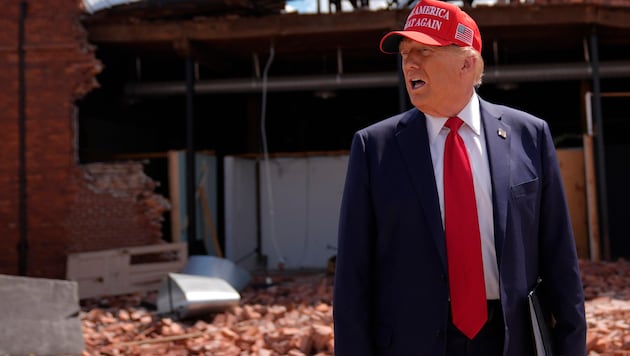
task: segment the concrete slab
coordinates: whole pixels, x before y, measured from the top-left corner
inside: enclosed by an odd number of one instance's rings
[[[69,281],[0,275],[0,316],[2,323],[0,330],[0,355],[80,355],[85,348],[79,315],[78,283]]]

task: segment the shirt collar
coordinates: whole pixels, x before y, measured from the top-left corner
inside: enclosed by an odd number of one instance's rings
[[[467,105],[459,112],[457,116],[464,121],[465,124],[471,128],[476,135],[480,135],[481,129],[481,122],[479,104],[479,98],[474,90],[473,93]],[[448,118],[446,117],[437,117],[426,114],[427,120],[427,129],[430,143],[432,143],[439,134]]]

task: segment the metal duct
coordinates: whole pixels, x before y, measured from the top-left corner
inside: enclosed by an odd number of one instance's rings
[[[398,73],[394,72],[374,73],[285,77],[269,78],[267,85],[267,91],[324,90],[351,89],[386,87],[396,87],[399,83]],[[549,64],[518,66],[503,66],[487,67],[484,76],[484,83],[509,83],[545,81],[584,80],[592,78],[592,69],[589,63],[566,63],[564,64]],[[199,94],[216,94],[261,92],[263,83],[259,80],[251,79],[234,78],[223,80],[204,80],[195,82],[195,91]],[[126,95],[135,96],[154,96],[183,95],[187,92],[185,82],[128,83],[125,89]],[[617,77],[630,77],[630,61],[613,61],[600,63],[600,76],[604,78]]]
[[[182,319],[198,316],[208,315],[213,312],[218,312],[238,305],[241,298],[239,293],[229,284],[224,280],[219,278],[175,273],[169,273],[167,277],[161,283],[158,291],[157,306],[157,310],[159,314],[171,315],[177,318]]]
[[[369,73],[365,74],[326,75],[314,76],[302,76],[278,78],[269,78],[267,84],[267,91],[321,90],[348,89],[397,86],[398,82],[397,73]],[[205,94],[214,93],[241,93],[262,92],[262,80],[236,78],[223,80],[203,80],[195,83],[196,92]],[[132,83],[127,85],[125,89],[128,95],[137,96],[160,96],[184,93],[185,83],[181,82],[156,82],[152,83]]]
[[[487,67],[483,79],[485,83],[524,82],[547,81],[576,80],[581,80],[592,79],[592,66],[588,63],[566,63],[562,64],[553,64],[518,66],[503,66]],[[626,77],[630,76],[630,62],[626,61],[613,61],[609,62],[602,62],[599,68],[601,77]]]
[[[144,0],[83,0],[82,2],[85,9],[90,14],[106,8],[114,7],[115,6],[125,4],[142,1]]]

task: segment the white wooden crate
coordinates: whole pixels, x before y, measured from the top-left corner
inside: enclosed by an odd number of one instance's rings
[[[70,254],[68,257],[66,279],[76,281],[79,286],[79,295],[80,299],[107,295],[117,295],[149,290],[158,290],[161,281],[168,273],[179,272],[187,262],[187,243],[171,243],[157,245],[134,247]],[[149,257],[158,254],[170,257],[164,262],[134,262],[133,258],[142,260],[142,256]]]

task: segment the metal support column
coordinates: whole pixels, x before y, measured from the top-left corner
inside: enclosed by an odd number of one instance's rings
[[[598,203],[599,210],[600,232],[601,243],[604,260],[610,260],[611,256],[608,222],[608,206],[606,176],[605,151],[604,140],[603,117],[601,103],[601,97],[598,43],[598,38],[596,28],[593,28],[589,38],[591,59],[593,95],[592,98],[593,116],[595,123],[595,150],[597,178],[597,186],[599,202]]]
[[[187,235],[188,249],[189,255],[199,254],[196,229],[196,186],[194,128],[194,97],[195,93],[194,82],[194,61],[189,55],[186,59],[186,152],[186,187]]]

